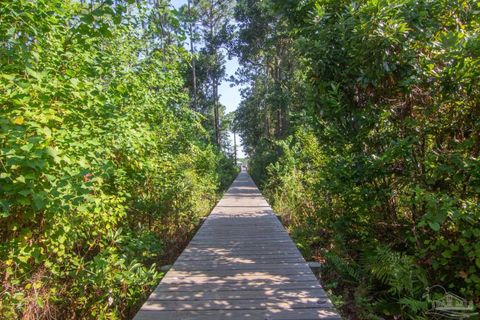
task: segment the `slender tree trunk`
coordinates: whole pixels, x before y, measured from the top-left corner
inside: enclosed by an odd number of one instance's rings
[[[216,65],[212,68],[213,87],[214,113],[214,121],[215,141],[218,147],[221,147],[220,139],[219,124],[219,119],[218,96],[218,80],[215,71]],[[213,12],[214,4],[211,0],[210,7],[210,13],[209,11],[210,19],[210,40],[212,41],[214,37],[214,21]],[[217,58],[216,46],[212,48],[212,53],[215,57],[215,61]]]
[[[221,145],[220,137],[219,124],[219,117],[218,96],[218,80],[215,75],[214,78],[213,84],[214,104],[214,123],[215,137],[215,141],[218,147],[222,146]]]
[[[276,123],[276,138],[281,139],[282,135],[282,117],[281,106],[278,106],[277,104],[276,116],[277,120]]]
[[[264,118],[265,135],[268,139],[270,136],[271,126],[270,121],[271,123],[270,116],[270,111],[268,107],[268,104],[266,100],[269,94],[269,90],[268,81],[269,72],[268,61],[265,66],[265,77],[264,81],[265,85],[265,97],[263,97],[263,103],[265,119]]]
[[[235,131],[233,131],[234,141],[234,162],[236,166],[237,164],[237,148],[236,139],[236,135]]]
[[[192,56],[192,83],[193,97],[192,106],[194,110],[197,110],[197,89],[196,68],[196,61],[194,44],[193,35],[193,21],[191,20],[189,24],[189,28],[190,48]],[[189,18],[192,19],[191,4],[191,0],[188,0],[187,4],[188,8]]]

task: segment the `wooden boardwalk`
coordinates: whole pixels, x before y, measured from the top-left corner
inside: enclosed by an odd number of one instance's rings
[[[187,247],[137,314],[134,320],[207,319],[341,319],[338,315],[302,256],[250,177],[246,172],[241,172],[220,202],[216,206]]]

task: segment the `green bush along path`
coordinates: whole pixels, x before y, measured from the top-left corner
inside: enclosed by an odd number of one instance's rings
[[[478,1],[369,0],[363,1],[338,0],[266,1],[239,0],[235,13],[240,28],[236,48],[243,68],[242,74],[250,83],[236,116],[237,126],[249,155],[252,175],[277,212],[283,214],[283,219],[305,256],[324,262],[323,282],[335,295],[337,304],[350,319],[429,319],[425,313],[430,307],[423,296],[427,287],[438,284],[480,306],[480,107],[480,5]]]
[[[219,193],[231,183],[236,171],[232,161],[209,142],[208,132],[201,125],[202,116],[190,110],[188,97],[183,88],[183,70],[189,58],[182,46],[157,38],[153,18],[161,13],[174,22],[169,9],[153,11],[146,2],[137,6],[132,1],[122,2],[103,1],[90,6],[77,1],[22,1],[3,1],[0,5],[0,204],[0,319],[108,319],[128,317],[142,298],[161,277],[154,263],[163,259],[173,246],[182,246],[201,217],[209,212]]]

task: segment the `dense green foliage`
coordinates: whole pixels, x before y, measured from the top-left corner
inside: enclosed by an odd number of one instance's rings
[[[50,0],[2,0],[0,11],[0,319],[76,318],[83,319],[119,318],[128,316],[160,276],[154,264],[172,248],[185,242],[201,216],[207,213],[215,202],[219,192],[229,184],[235,173],[232,163],[209,142],[208,134],[201,124],[201,116],[190,110],[182,76],[190,57],[178,43],[176,33],[171,31],[178,24],[166,4],[136,4],[132,1],[107,1],[85,5],[78,1]]]
[[[202,215],[206,214],[236,172],[231,161],[220,149],[229,149],[226,131],[232,121],[220,104],[218,88],[226,76],[224,64],[227,55],[237,54],[242,65],[236,80],[247,85],[233,124],[245,143],[251,173],[281,214],[305,256],[324,262],[323,281],[346,316],[352,319],[426,319],[425,288],[438,284],[480,305],[480,88],[480,2],[462,0],[328,0],[278,1],[237,0],[235,10],[238,32],[232,41],[231,1],[191,0],[176,13],[165,0],[140,1],[6,0],[0,6],[0,318],[110,319],[130,317],[151,287],[162,277],[155,266],[181,249]],[[190,53],[183,48],[184,40],[190,41]]]
[[[305,255],[325,261],[323,283],[334,292],[345,315],[353,319],[424,319],[428,305],[422,296],[429,285],[439,284],[460,295],[480,303],[480,209],[478,204],[480,191],[480,87],[480,6],[478,1],[381,0],[349,1],[338,0],[264,1],[238,0],[236,15],[240,28],[236,46],[243,67],[242,78],[251,84],[237,113],[237,124],[250,157],[250,170],[278,211],[282,213]]]

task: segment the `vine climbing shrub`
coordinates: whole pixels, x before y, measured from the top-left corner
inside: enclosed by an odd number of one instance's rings
[[[183,89],[182,68],[189,58],[182,48],[172,44],[158,45],[141,23],[152,7],[128,4],[134,2],[108,1],[88,7],[77,1],[44,0],[32,1],[2,1],[0,12],[0,318],[10,319],[71,318],[91,319],[127,317],[161,276],[154,264],[167,250],[171,243],[185,240],[202,215],[207,213],[215,201],[219,191],[231,181],[235,172],[232,162],[207,143],[206,132],[201,126],[199,117],[187,108],[188,98]]]

